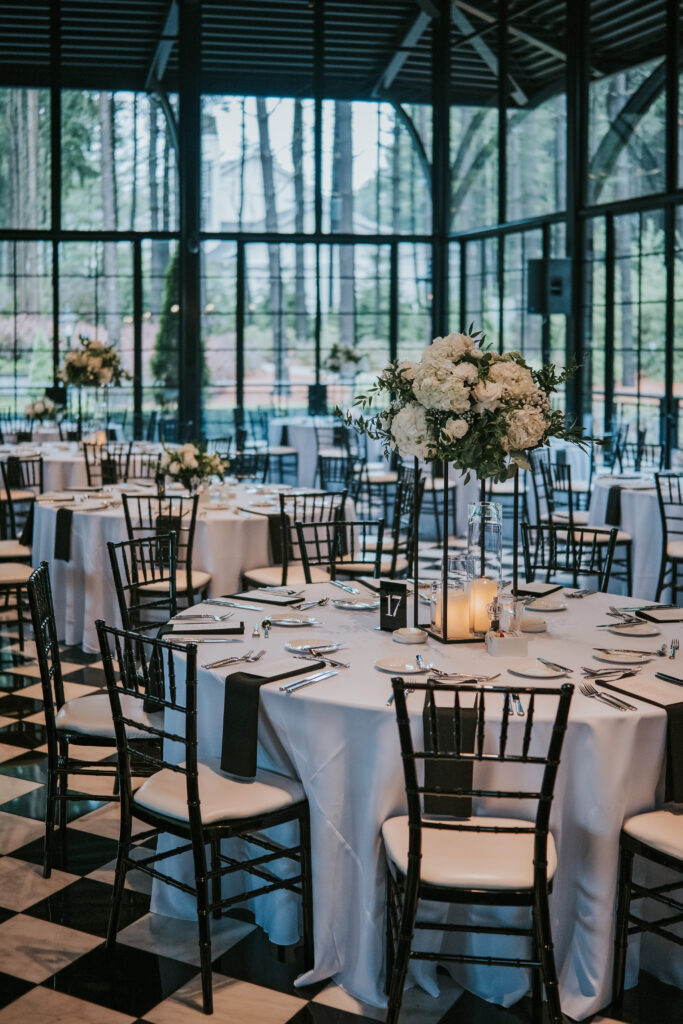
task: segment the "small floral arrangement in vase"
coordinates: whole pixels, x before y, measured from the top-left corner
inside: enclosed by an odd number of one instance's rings
[[[78,387],[121,386],[123,380],[130,379],[130,375],[124,370],[119,356],[114,346],[97,340],[92,340],[85,336],[80,336],[80,348],[71,349],[67,354],[58,375],[65,383]]]
[[[41,423],[45,420],[55,419],[57,415],[55,403],[50,399],[45,397],[37,399],[26,406],[25,413],[28,419],[37,421]]]
[[[164,448],[159,463],[159,471],[166,476],[178,481],[191,492],[199,491],[201,484],[212,476],[218,476],[223,480],[225,469],[223,461],[217,453],[209,454],[202,444],[186,443],[178,448],[171,450]]]
[[[392,451],[430,461],[443,459],[468,475],[473,472],[481,480],[503,481],[516,472],[517,467],[528,468],[527,452],[548,443],[551,436],[579,443],[584,440],[581,428],[567,425],[563,411],[551,408],[550,395],[576,371],[573,366],[558,372],[551,363],[537,370],[528,366],[520,352],[498,353],[486,348],[481,332],[473,332],[470,325],[470,333],[436,338],[422,353],[419,361],[397,361],[388,365],[368,392],[355,398],[354,404],[368,410],[376,399],[386,397],[389,405],[368,416],[339,413],[348,425],[383,442],[387,456]]]
[[[333,343],[323,366],[332,373],[342,373],[347,376],[354,376],[362,368],[361,364],[364,360],[363,355],[356,349],[350,345],[338,343]]]

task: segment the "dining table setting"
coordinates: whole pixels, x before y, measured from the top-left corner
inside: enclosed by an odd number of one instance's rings
[[[493,656],[483,642],[443,646],[419,627],[430,611],[418,586],[418,628],[380,630],[380,581],[363,577],[359,580],[228,592],[179,613],[165,630],[177,642],[198,644],[198,757],[203,761],[244,780],[253,777],[256,766],[300,779],[310,804],[315,926],[315,965],[296,982],[302,986],[331,977],[355,997],[372,1006],[385,1007],[384,867],[380,831],[383,821],[407,809],[391,680],[403,678],[412,729],[423,729],[421,698],[410,682],[427,679],[541,687],[567,681],[575,686],[550,821],[559,857],[550,907],[563,1011],[581,1020],[609,1002],[611,979],[610,959],[620,831],[623,819],[669,800],[683,801],[683,610],[571,587],[528,602],[525,614],[537,621],[536,631],[528,634],[527,657]],[[478,965],[448,966],[457,983],[485,999],[510,1006],[525,994],[524,974],[507,968],[491,972]],[[284,891],[252,900],[251,911],[274,943],[285,946],[297,940],[297,898]],[[638,964],[671,984],[683,985],[683,966],[664,942],[651,936],[629,944],[628,973],[635,976]],[[151,909],[166,916],[193,919],[194,903],[178,889],[154,885]],[[433,964],[413,963],[408,978],[435,996],[440,988]],[[515,701],[506,711],[501,702],[498,715],[509,714],[508,730],[524,730],[524,707]],[[180,856],[171,860],[179,880],[192,873],[191,859]],[[478,914],[512,917],[520,911],[487,909]],[[545,724],[544,701],[540,695],[535,714]],[[497,784],[496,768],[488,766],[490,784]],[[484,949],[489,935],[470,939]],[[169,761],[180,752],[164,750]]]

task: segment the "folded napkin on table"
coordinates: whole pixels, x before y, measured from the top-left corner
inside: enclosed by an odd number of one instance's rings
[[[58,508],[56,515],[56,521],[54,551],[54,558],[60,560],[69,561],[71,557],[71,531],[73,515],[73,509],[69,508]]]
[[[209,620],[205,621],[188,620],[184,623],[181,618],[167,624],[163,629],[161,634],[172,640],[174,633],[186,636],[195,635],[199,637],[203,634],[218,635],[243,635],[245,630],[243,620],[236,624],[228,625],[222,622]]]
[[[471,788],[473,775],[473,760],[466,761],[431,759],[425,758],[425,789],[450,789]],[[454,716],[452,707],[435,707],[435,724],[432,720],[431,710],[425,701],[423,712],[423,728],[425,752],[452,751],[456,750],[456,738],[454,734]],[[471,815],[472,801],[470,796],[436,795],[424,795],[424,813],[430,815],[448,815],[465,818]],[[460,718],[462,733],[460,740],[460,751],[466,753],[473,753],[474,747],[476,720],[476,709],[472,708],[460,708]],[[433,734],[434,723],[436,727],[436,738]]]
[[[614,485],[609,488],[605,513],[604,520],[607,525],[619,527],[621,520],[621,485]]]
[[[221,769],[231,774],[247,778],[254,778],[257,768],[257,749],[260,688],[264,684],[291,676],[302,675],[321,670],[325,665],[325,661],[313,661],[302,667],[300,662],[297,666],[290,660],[281,660],[264,667],[258,674],[247,671],[234,671],[226,676],[225,685]]]

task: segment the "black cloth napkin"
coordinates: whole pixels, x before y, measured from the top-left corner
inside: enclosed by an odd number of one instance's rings
[[[29,507],[24,525],[19,539],[19,543],[25,546],[32,546],[34,521],[35,501],[32,500]]]
[[[266,676],[243,671],[235,671],[226,676],[225,685],[221,762],[221,769],[227,773],[246,778],[254,778],[257,770],[257,750],[260,686],[279,679],[321,670],[325,665],[325,661],[312,661],[303,670],[300,666],[273,676]]]
[[[473,776],[473,761],[448,761],[425,758],[425,788],[450,790],[471,787]],[[453,709],[449,707],[436,707],[436,723],[437,739],[435,744],[432,739],[430,709],[426,703],[423,712],[423,731],[425,752],[443,752],[456,750]],[[425,794],[424,799],[424,814],[441,816],[445,815],[466,818],[472,814],[472,800],[470,796],[436,795]],[[467,753],[473,753],[477,715],[475,708],[460,708],[461,731],[460,751]]]
[[[280,513],[268,515],[269,538],[270,542],[272,558],[271,560],[273,565],[281,565],[283,559],[282,538],[281,517]]]
[[[282,446],[289,446],[289,440],[288,425],[286,424],[281,427],[280,444]]]
[[[72,508],[58,508],[56,516],[55,543],[54,544],[54,558],[59,560],[70,561],[71,555],[71,533],[73,514]]]
[[[16,456],[9,456],[6,465],[6,474],[7,484],[10,489],[22,487],[23,481],[20,458]]]
[[[669,704],[665,704],[622,687],[601,680],[600,685],[605,688],[654,706],[664,709],[667,715],[666,762],[665,800],[679,803],[683,802],[683,702],[676,702]]]
[[[206,626],[202,624],[198,629],[197,621],[188,621],[186,625],[182,625],[182,621],[178,619],[173,623],[169,623],[162,627],[158,635],[170,640],[176,635],[184,636],[221,635],[243,635],[245,631],[244,621],[240,621],[239,625],[229,627],[218,622],[213,625],[206,619]],[[175,630],[173,625],[181,625],[182,629]]]
[[[666,706],[667,718],[667,766],[665,799],[679,803],[683,802],[683,701]]]
[[[605,523],[610,526],[619,526],[621,521],[621,487],[617,485],[609,487],[605,516]]]

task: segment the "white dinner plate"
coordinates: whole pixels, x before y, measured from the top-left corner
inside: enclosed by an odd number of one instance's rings
[[[380,603],[379,599],[375,600],[358,597],[349,597],[347,598],[333,600],[333,605],[337,608],[347,610],[375,610],[380,607]]]
[[[405,659],[394,657],[386,657],[375,661],[375,667],[381,671],[399,674],[409,673],[413,674],[425,672],[428,668],[422,668],[417,665],[414,660],[406,658]]]
[[[522,659],[512,663],[512,665],[508,666],[508,671],[513,674],[526,677],[546,679],[555,678],[566,675],[566,672],[555,669],[534,659]]]
[[[527,605],[528,610],[543,612],[557,612],[566,610],[568,606],[566,602],[551,598],[539,598]]]
[[[627,652],[602,652],[594,651],[593,655],[597,660],[619,664],[630,665],[638,665],[647,663],[652,660],[653,656],[646,653],[638,654]]]
[[[335,641],[319,637],[304,637],[296,641],[290,641],[284,644],[285,650],[294,653],[309,651],[312,648],[324,648],[333,645]]]
[[[644,622],[633,624],[629,623],[617,624],[608,628],[608,632],[623,636],[651,637],[660,635],[661,631],[654,625],[650,623]]]
[[[269,616],[272,626],[291,626],[295,627],[320,624],[318,620],[313,617],[303,616],[298,616],[290,614],[273,614]]]

